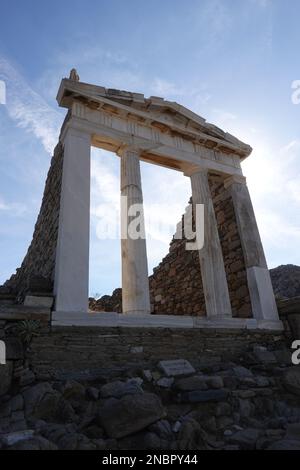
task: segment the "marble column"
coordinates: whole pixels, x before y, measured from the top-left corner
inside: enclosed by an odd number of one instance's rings
[[[121,159],[121,242],[122,264],[122,309],[124,314],[138,314],[136,315],[150,314],[150,300],[147,259],[143,207],[143,201],[141,181],[139,153],[137,149],[126,147],[119,152]],[[133,230],[137,227],[137,231]]]
[[[88,312],[89,262],[89,241],[90,219],[90,135],[74,129],[69,128],[64,136],[63,141],[64,150],[62,180],[57,248],[56,254],[54,288],[55,298],[55,311],[60,312]]]
[[[204,246],[199,250],[200,264],[203,288],[205,297],[207,317],[212,319],[231,318],[232,314],[228,288],[222,251],[218,232],[216,219],[210,190],[208,180],[208,174],[206,169],[201,169],[197,168],[187,173],[191,180],[193,207],[196,204],[204,204]]]
[[[234,208],[237,225],[242,246],[246,269],[248,285],[252,308],[253,315],[255,319],[266,322],[266,327],[269,322],[278,322],[279,320],[276,303],[271,282],[270,275],[267,265],[261,240],[259,233],[253,208],[249,192],[246,183],[246,178],[242,176],[231,176],[225,180],[224,185],[230,192]]]

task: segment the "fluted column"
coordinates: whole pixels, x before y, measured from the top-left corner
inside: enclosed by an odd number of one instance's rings
[[[70,128],[66,131],[63,141],[64,150],[62,179],[59,220],[58,239],[56,253],[54,286],[55,300],[55,310],[61,312],[88,312],[89,260],[90,201],[90,134]]]
[[[120,152],[121,160],[121,241],[122,263],[122,304],[123,313],[128,314],[150,314],[150,302],[146,246],[144,220],[143,205],[139,153],[136,149],[126,147]]]
[[[267,265],[263,248],[249,192],[246,183],[246,178],[242,176],[231,176],[225,180],[224,185],[230,192],[233,204],[245,262],[249,292],[251,301],[253,316],[258,320],[270,322],[278,322],[279,320],[276,303],[271,282],[270,275]]]
[[[222,251],[217,226],[213,203],[209,186],[207,170],[197,168],[185,174],[190,176],[192,189],[192,196],[194,212],[195,213],[195,204],[204,204],[204,245],[199,251],[200,265],[204,295],[205,299],[207,316],[212,319],[232,317],[231,307],[226,276]]]

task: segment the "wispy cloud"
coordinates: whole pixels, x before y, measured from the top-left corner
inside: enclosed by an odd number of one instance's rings
[[[4,57],[0,57],[0,79],[6,83],[7,97],[6,105],[10,118],[14,120],[18,126],[34,134],[36,138],[40,140],[48,153],[52,153],[54,147],[57,141],[59,130],[62,118],[61,114],[50,106],[28,83],[16,68]]]
[[[232,121],[236,121],[237,117],[234,113],[227,111],[223,109],[218,109],[216,108],[212,110],[212,122],[217,125],[226,130],[231,126]]]
[[[23,216],[28,211],[28,207],[23,203],[17,202],[13,202],[7,203],[9,202],[4,201],[4,199],[0,197],[0,213],[5,211],[10,213],[13,216]]]

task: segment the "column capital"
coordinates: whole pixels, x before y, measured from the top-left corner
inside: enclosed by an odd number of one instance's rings
[[[226,178],[224,181],[224,186],[226,189],[231,186],[231,185],[235,183],[240,184],[246,185],[246,177],[245,177],[242,175],[231,175],[231,176]]]
[[[116,152],[118,156],[122,157],[126,152],[134,154],[139,158],[141,153],[141,149],[133,145],[129,144],[122,144],[118,149]]]
[[[187,176],[191,177],[192,176],[195,174],[199,173],[208,175],[208,168],[200,167],[197,165],[192,165],[194,166],[189,166],[189,168],[184,171],[184,175]]]

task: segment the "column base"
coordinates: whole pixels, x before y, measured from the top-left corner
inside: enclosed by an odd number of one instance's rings
[[[278,322],[279,318],[275,299],[271,282],[269,270],[267,268],[259,267],[251,267],[247,269],[247,278],[252,308],[253,316],[257,321]]]
[[[119,314],[115,312],[87,312],[83,314],[82,312],[62,312],[54,311],[52,314],[52,326],[74,326],[97,327],[123,327],[154,328],[209,329],[223,329],[264,330],[283,331],[283,325],[281,321],[258,321],[253,318],[244,319],[236,318],[210,319],[206,317],[196,317],[184,315],[156,315]]]
[[[150,311],[144,310],[132,310],[128,311],[125,311],[121,313],[124,315],[132,315],[139,316],[150,315],[151,313]]]

